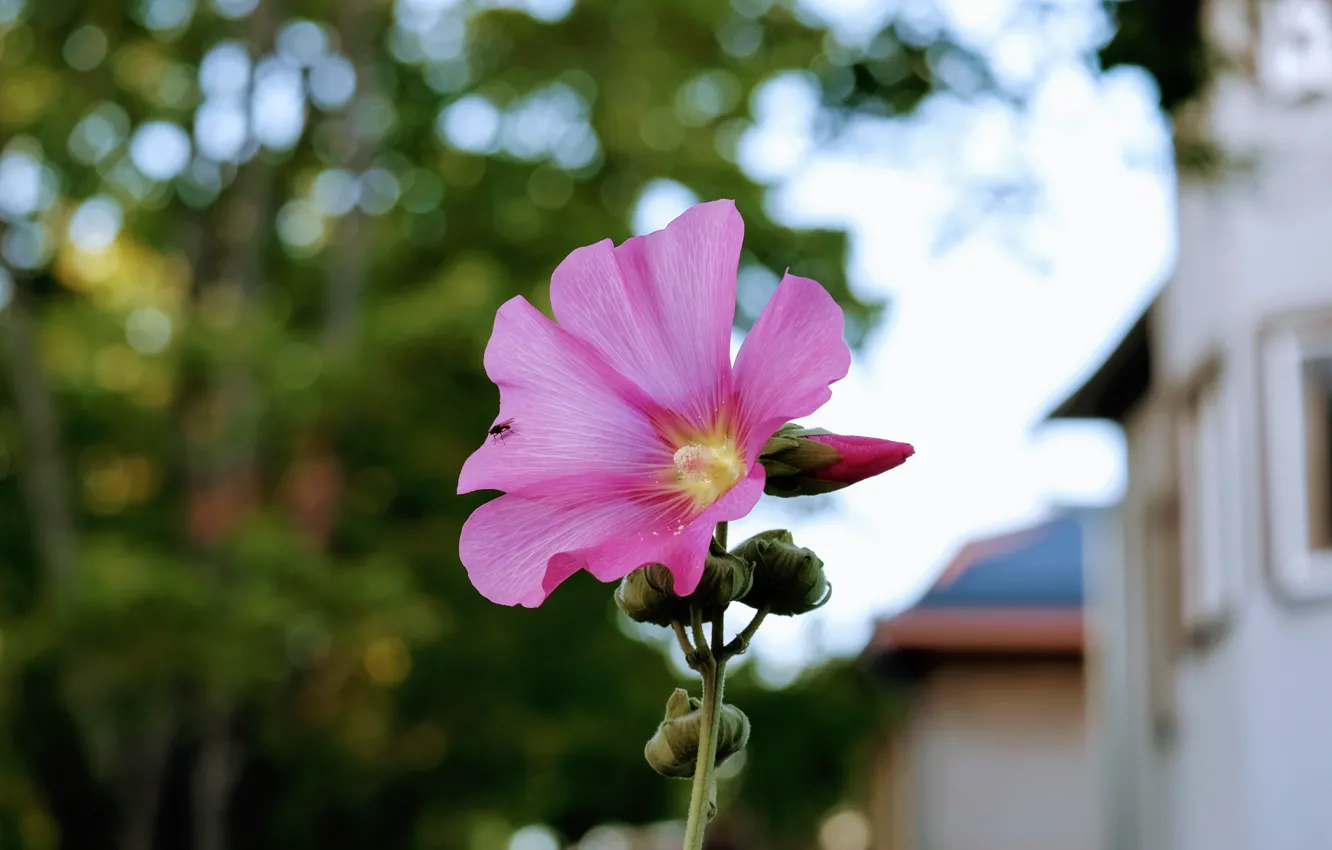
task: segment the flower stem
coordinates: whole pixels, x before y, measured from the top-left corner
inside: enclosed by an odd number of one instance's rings
[[[715,762],[724,692],[726,663],[728,658],[744,650],[767,612],[763,610],[731,645],[726,645],[724,629],[724,609],[713,618],[710,644],[705,637],[702,608],[690,606],[695,664],[691,664],[700,674],[702,681],[702,721],[700,728],[698,752],[687,818],[683,850],[702,850],[706,826],[716,812],[716,791]],[[727,545],[728,525],[724,522],[717,525],[714,535],[715,542],[724,550]],[[682,624],[672,623],[682,648],[691,645]]]
[[[714,730],[713,741],[714,756],[712,762],[713,773],[710,778],[708,793],[709,797],[710,817],[717,813],[717,781],[715,773],[715,756],[716,744],[720,731],[721,714],[724,703],[725,675],[728,656],[724,652],[725,639],[724,630],[724,619],[725,609],[716,614],[713,624],[711,650],[716,669],[716,696],[711,722]]]
[[[686,664],[692,669],[696,669],[698,664],[697,658],[697,654],[688,636],[685,631],[683,624],[678,621],[672,621],[671,625],[675,633],[678,642],[682,650]]]
[[[687,818],[683,850],[702,850],[707,823],[715,812],[715,785],[714,770],[725,674],[725,661],[708,649],[706,643],[699,639],[699,654],[703,656],[698,669],[702,679],[702,705],[703,721],[700,726],[699,745]],[[691,609],[692,624],[696,635],[702,636],[702,611],[696,607]],[[714,636],[719,631],[714,623]]]
[[[751,622],[718,654],[722,657],[729,659],[735,655],[744,653],[747,649],[750,642],[769,612],[766,607],[758,610]]]

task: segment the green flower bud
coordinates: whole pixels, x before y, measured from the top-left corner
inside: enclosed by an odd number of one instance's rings
[[[755,535],[732,549],[733,553],[750,563],[754,570],[751,588],[741,601],[750,607],[767,610],[774,614],[792,616],[815,610],[825,604],[831,596],[831,586],[824,574],[822,561],[809,549],[795,546],[791,532],[784,530],[770,530]]]
[[[725,551],[714,541],[710,546],[703,575],[697,588],[688,598],[674,594],[674,577],[664,565],[652,564],[634,571],[623,579],[615,594],[617,604],[626,615],[635,621],[667,626],[674,622],[690,623],[690,604],[702,605],[705,622],[710,622],[730,603],[745,595],[751,587],[753,568],[747,561]]]
[[[632,620],[667,627],[673,622],[689,622],[690,617],[687,602],[668,590],[669,585],[662,585],[653,581],[661,576],[652,571],[664,572],[669,581],[669,574],[662,565],[651,565],[635,570],[623,578],[615,593],[615,600],[618,607]]]
[[[732,602],[745,596],[751,588],[753,577],[753,567],[748,561],[727,551],[714,540],[710,544],[703,577],[698,587],[690,597],[690,602],[704,606],[704,619],[709,622]]]
[[[791,497],[809,495],[820,495],[842,489],[848,483],[817,478],[811,473],[832,466],[842,460],[842,455],[830,445],[807,438],[814,434],[830,434],[826,430],[814,428],[802,428],[794,423],[788,423],[778,430],[762,448],[758,459],[766,472],[765,494],[781,497]]]
[[[662,775],[675,778],[690,778],[694,775],[698,756],[699,736],[703,717],[701,700],[691,697],[682,689],[676,689],[667,702],[665,718],[645,747],[644,754],[650,766]],[[750,725],[747,717],[736,707],[724,704],[720,714],[715,765],[720,765],[727,759],[745,747],[749,736]]]

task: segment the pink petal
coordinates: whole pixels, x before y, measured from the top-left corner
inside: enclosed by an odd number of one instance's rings
[[[463,526],[459,546],[461,559],[474,586],[490,601],[507,605],[539,606],[555,587],[582,568],[603,581],[616,581],[643,564],[664,563],[674,575],[676,592],[686,595],[694,591],[702,575],[707,547],[717,522],[737,519],[750,512],[763,491],[765,470],[757,464],[749,475],[697,518],[684,515],[669,501],[617,498],[605,489],[597,497],[589,492],[554,494],[537,498],[504,495],[479,507]]]
[[[746,458],[756,458],[761,447],[783,423],[812,413],[831,398],[830,385],[848,373],[852,356],[842,336],[844,321],[842,310],[819,283],[787,274],[744,342],[736,359],[734,381],[740,404],[742,437]]]
[[[841,456],[841,460],[811,473],[812,477],[825,480],[843,482],[848,484],[855,483],[899,466],[914,454],[914,447],[906,443],[869,437],[832,434],[811,434],[808,439],[833,446]]]
[[[674,590],[682,596],[693,592],[702,577],[708,545],[717,523],[741,518],[751,511],[763,492],[765,472],[762,466],[756,464],[750,473],[700,516],[692,520],[681,518],[673,528],[669,525],[664,529],[652,530],[637,537],[619,536],[594,547],[569,554],[582,560],[580,565],[602,581],[618,580],[639,566],[648,563],[660,563],[668,567],[674,578]]]
[[[616,248],[609,239],[574,251],[553,273],[551,288],[552,307],[561,325],[596,348],[604,360],[663,405],[698,423],[709,422],[730,392],[729,343],[735,307],[736,279],[744,225],[732,201],[724,200],[693,206],[661,231],[633,238]]]
[[[597,479],[608,476],[647,480],[655,470],[670,466],[670,455],[650,421],[654,404],[635,387],[607,366],[587,344],[571,336],[520,297],[505,303],[497,313],[494,330],[485,354],[485,369],[500,391],[500,412],[495,421],[509,423],[509,430],[495,436],[484,435],[481,445],[464,464],[457,489],[460,493],[489,488],[517,494],[555,479]]]
[[[487,598],[500,604],[538,607],[558,584],[580,569],[596,565],[595,575],[604,580],[617,579],[643,564],[685,558],[680,547],[698,545],[691,539],[683,542],[675,527],[686,528],[667,504],[611,498],[595,501],[556,496],[538,498],[504,495],[479,507],[464,525],[460,538],[460,557],[475,587]]]

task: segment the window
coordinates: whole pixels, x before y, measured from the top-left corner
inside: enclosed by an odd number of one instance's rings
[[[1217,359],[1208,360],[1184,393],[1177,420],[1180,485],[1180,618],[1185,637],[1196,644],[1213,640],[1229,618],[1242,590],[1242,557],[1240,483],[1236,475],[1241,454],[1236,436],[1236,417],[1231,406],[1231,396]]]
[[[1181,645],[1180,612],[1181,583],[1180,566],[1181,536],[1180,497],[1176,490],[1164,488],[1146,503],[1143,591],[1143,623],[1147,664],[1147,693],[1154,741],[1159,745],[1166,745],[1173,739],[1178,722],[1176,674]],[[1160,435],[1168,446],[1169,429]]]
[[[1278,0],[1263,5],[1261,31],[1262,35],[1258,58],[1259,77],[1268,89],[1280,98],[1292,102],[1300,102],[1332,91],[1332,12],[1323,0]]]
[[[1283,589],[1297,598],[1332,597],[1332,321],[1287,323],[1267,335],[1264,346],[1264,393],[1268,495],[1267,507],[1273,572]]]
[[[1306,456],[1306,466],[1309,476],[1307,493],[1309,524],[1308,546],[1312,550],[1332,550],[1332,356],[1316,356],[1305,359],[1302,364],[1302,379]]]

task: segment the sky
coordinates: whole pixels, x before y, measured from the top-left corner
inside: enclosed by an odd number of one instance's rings
[[[833,400],[806,423],[841,432],[912,442],[918,451],[903,467],[825,498],[836,502],[813,515],[791,514],[778,500],[767,500],[730,530],[733,541],[765,528],[786,527],[823,558],[834,592],[828,605],[811,616],[768,619],[754,646],[760,673],[775,684],[828,654],[852,654],[865,647],[874,619],[908,606],[967,541],[1039,521],[1063,504],[1113,504],[1124,489],[1124,444],[1119,429],[1104,423],[1043,424],[1044,415],[1090,374],[1146,306],[1170,269],[1174,253],[1174,180],[1167,125],[1151,77],[1133,68],[1102,74],[1090,69],[1084,57],[1108,31],[1097,4],[1066,0],[1063,13],[1039,27],[1006,27],[1012,0],[950,0],[942,24],[983,50],[1013,79],[1039,80],[1030,111],[1021,119],[1005,107],[937,96],[909,120],[863,122],[837,144],[814,147],[810,133],[816,105],[808,82],[796,76],[775,81],[756,98],[759,126],[741,145],[742,164],[770,187],[771,212],[791,225],[846,228],[852,235],[851,281],[861,294],[891,299],[889,315],[857,357],[849,377],[835,386]],[[958,242],[939,247],[940,230],[982,180],[1028,173],[1040,194],[1018,214],[986,216]],[[819,0],[806,6],[850,42],[893,5],[880,0]],[[635,229],[660,227],[693,199],[683,188],[662,182],[644,200]]]

